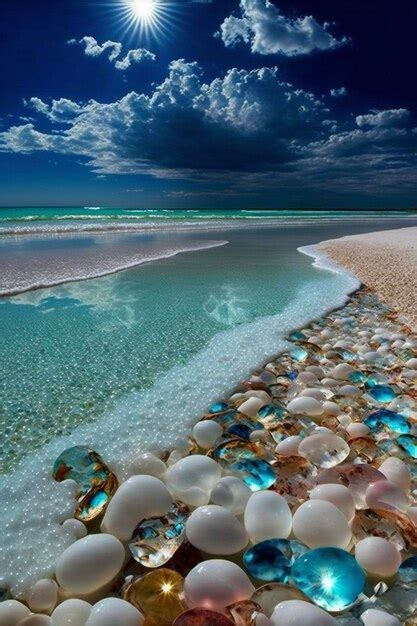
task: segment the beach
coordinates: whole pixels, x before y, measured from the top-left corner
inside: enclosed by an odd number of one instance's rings
[[[2,512],[7,528],[21,527],[21,542],[17,546],[4,541],[0,553],[2,595],[20,600],[10,610],[43,615],[45,624],[61,626],[73,614],[83,626],[99,626],[102,613],[122,615],[134,625],[185,626],[192,624],[264,626],[286,623],[291,614],[278,615],[274,608],[288,601],[309,602],[320,624],[362,625],[361,616],[370,611],[388,612],[399,623],[412,626],[416,608],[413,555],[417,547],[415,487],[415,382],[417,378],[417,343],[406,299],[415,297],[413,228],[339,238],[299,249],[314,257],[313,273],[279,314],[252,319],[240,292],[225,293],[225,300],[202,300],[213,321],[231,326],[214,336],[204,348],[158,377],[152,388],[123,396],[100,420],[82,423],[62,437],[53,437],[19,464],[0,487],[12,503]],[[19,295],[12,307],[50,307],[56,297],[67,304],[76,294],[72,286]],[[220,253],[241,258],[236,242],[248,249],[249,235],[231,235],[229,245],[194,253],[207,261]],[[312,267],[312,260],[295,250],[278,261],[295,264],[294,278]],[[385,276],[379,250],[382,240],[391,260]],[[329,587],[320,574],[322,566],[335,582]],[[398,288],[406,259],[409,279]],[[180,264],[192,264],[191,251],[187,251]],[[371,557],[378,550],[384,554],[384,563]],[[83,290],[85,299],[92,283],[86,281]],[[267,230],[261,230],[263,243],[267,244]],[[375,594],[376,582],[386,586]],[[180,263],[180,256],[163,263]],[[29,480],[34,491],[26,493]],[[276,242],[271,236],[271,254]]]
[[[377,292],[381,299],[392,305],[398,312],[402,314],[415,331],[417,327],[417,290],[416,286],[417,266],[417,228],[405,228],[353,236],[344,237],[334,241],[327,241],[321,244],[320,248],[336,262],[350,270],[365,284]]]

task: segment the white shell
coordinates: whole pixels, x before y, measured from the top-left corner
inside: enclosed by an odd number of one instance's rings
[[[404,491],[408,493],[411,483],[411,479],[410,472],[407,465],[400,459],[396,457],[390,457],[382,463],[378,469],[387,477],[388,481]]]
[[[323,408],[321,403],[317,400],[313,398],[307,397],[298,397],[293,400],[288,404],[287,408],[290,413],[297,414],[302,414],[314,417],[315,416],[319,416],[323,414]]]
[[[239,412],[248,417],[254,418],[257,416],[258,412],[268,401],[265,402],[264,400],[256,397],[251,397],[241,404],[238,409]]]
[[[200,607],[222,612],[225,607],[240,601],[247,600],[251,597],[255,590],[247,575],[239,566],[232,562],[218,559],[213,559],[201,563],[191,570],[185,579],[184,588],[185,603],[191,608]]]
[[[279,603],[271,616],[271,620],[274,626],[336,626],[336,620],[323,610],[316,606],[307,602],[296,600],[290,600]]]
[[[221,468],[214,460],[202,455],[191,455],[180,460],[169,468],[166,477],[166,481],[169,489],[178,499],[194,507],[194,502],[187,499],[187,491],[193,488],[197,488],[206,494],[205,501],[200,504],[208,504],[211,491],[214,487],[221,477]]]
[[[152,453],[145,453],[136,457],[129,465],[129,473],[133,475],[149,475],[162,479],[166,472],[167,468],[164,462]]]
[[[272,491],[260,491],[255,493],[250,497],[245,510],[244,519],[245,527],[251,539],[254,543],[269,539],[280,538],[286,539],[291,534],[292,522],[292,515],[288,505],[284,497]]]
[[[410,504],[407,496],[402,489],[387,480],[381,480],[370,485],[365,493],[366,502],[369,508],[378,509],[397,509],[404,512],[406,511]]]
[[[28,599],[28,603],[31,610],[36,613],[50,613],[56,605],[58,597],[58,587],[55,581],[48,579],[41,579],[32,587]]]
[[[401,626],[401,622],[395,617],[390,615],[384,611],[379,610],[375,609],[369,609],[361,615],[361,619],[364,625],[365,626]]]
[[[378,537],[368,537],[357,543],[355,550],[355,557],[358,562],[368,573],[385,578],[393,576],[397,572],[402,560],[401,555],[394,545],[385,539]]]
[[[133,605],[121,599],[115,598],[107,598],[94,605],[85,626],[142,626],[144,622],[144,617]]]
[[[226,476],[217,483],[211,493],[211,502],[228,509],[236,515],[240,515],[244,512],[247,502],[253,493],[243,481],[236,477],[230,476]]]
[[[16,626],[24,618],[30,614],[30,610],[23,604],[15,600],[8,600],[0,603],[0,626]]]
[[[60,586],[70,594],[89,594],[101,588],[112,581],[122,568],[125,558],[125,550],[122,544],[116,537],[106,534],[97,534],[88,536],[75,542],[58,557],[56,568],[56,578]]]
[[[193,436],[195,440],[199,447],[205,450],[211,449],[222,434],[223,430],[219,424],[213,420],[205,420],[207,421],[202,421],[195,425],[193,431]]]
[[[111,500],[107,508],[101,527],[102,532],[110,533],[122,541],[126,542],[130,540],[135,529],[139,522],[147,518],[162,516],[167,513],[173,502],[171,495],[162,481],[152,476],[133,476],[121,485]]]
[[[289,436],[279,443],[276,447],[276,453],[282,456],[298,456],[298,452],[299,446],[302,440],[301,436]]]
[[[295,513],[293,519],[293,531],[296,538],[311,548],[322,547],[334,547],[345,548],[349,545],[352,535],[347,520],[341,511],[334,505],[329,502],[318,500],[310,500],[302,504]]]
[[[329,502],[337,507],[344,515],[348,521],[351,521],[355,514],[355,504],[353,496],[347,487],[343,485],[333,484],[325,484],[316,486],[310,493],[310,499],[315,500],[323,500]]]
[[[92,608],[90,604],[82,600],[74,599],[65,601],[57,607],[52,614],[53,626],[85,626],[87,620],[90,615]]]
[[[245,529],[239,521],[229,510],[217,505],[208,505],[196,509],[189,518],[186,524],[186,533],[188,541],[197,548],[209,554],[216,555],[230,555],[235,554],[243,550],[248,545],[248,537]]]

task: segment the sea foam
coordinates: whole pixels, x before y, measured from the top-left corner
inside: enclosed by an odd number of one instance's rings
[[[359,286],[359,282],[347,273],[335,275],[333,279],[322,281],[318,272],[317,279],[306,284],[290,305],[278,314],[256,320],[219,333],[199,352],[182,365],[176,366],[161,377],[152,389],[140,392],[134,392],[119,400],[113,410],[95,422],[78,427],[71,435],[56,439],[23,461],[13,473],[0,478],[0,500],[2,504],[0,515],[0,586],[9,586],[16,596],[24,597],[30,585],[37,579],[53,575],[56,560],[60,553],[74,541],[73,537],[61,527],[62,521],[72,517],[75,505],[71,485],[55,483],[51,476],[52,461],[65,449],[73,445],[89,445],[100,453],[123,481],[128,475],[128,465],[134,456],[147,450],[172,448],[190,432],[190,427],[197,422],[203,411],[213,402],[223,398],[258,365],[287,347],[285,338],[289,331],[345,303],[349,294]]]

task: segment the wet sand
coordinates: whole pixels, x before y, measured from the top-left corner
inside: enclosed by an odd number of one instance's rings
[[[335,262],[348,268],[366,285],[375,290],[382,299],[393,307],[404,316],[406,322],[415,330],[417,329],[417,227],[405,228],[344,237],[340,239],[325,241],[320,246]]]

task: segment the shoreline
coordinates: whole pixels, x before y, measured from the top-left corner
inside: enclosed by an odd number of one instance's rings
[[[337,344],[340,340],[347,345],[351,340],[350,334],[346,334],[344,325],[335,324],[339,320],[354,320],[356,315],[362,315],[363,324],[369,323],[369,338],[375,333],[376,323],[386,324],[388,333],[398,338],[391,339],[389,344],[393,354],[398,354],[399,348],[394,346],[395,341],[400,341],[405,345],[410,334],[402,328],[399,322],[394,321],[389,317],[390,309],[381,304],[373,293],[363,286],[350,274],[351,279],[356,281],[357,285],[346,296],[345,303],[329,308],[318,317],[304,323],[298,324],[296,328],[289,326],[286,331],[291,341],[295,345],[294,352],[295,356],[284,347],[278,353],[271,351],[276,356],[271,358],[269,363],[264,363],[252,371],[252,375],[234,389],[226,401],[228,408],[219,412],[211,411],[207,413],[198,421],[192,420],[190,426],[217,420],[216,423],[225,424],[221,415],[231,409],[235,412],[237,422],[243,421],[246,427],[253,427],[252,421],[263,423],[263,432],[273,433],[278,427],[278,439],[274,439],[274,445],[282,443],[281,434],[285,437],[294,436],[293,428],[299,432],[304,432],[303,437],[313,436],[318,425],[313,413],[309,418],[309,425],[303,422],[297,411],[289,411],[288,432],[280,432],[279,418],[272,413],[261,415],[261,410],[268,406],[265,394],[270,396],[270,406],[282,405],[288,408],[291,403],[291,396],[288,391],[295,385],[295,390],[301,383],[301,389],[307,391],[312,387],[327,389],[322,381],[323,377],[317,378],[316,374],[311,373],[310,379],[307,383],[307,378],[300,383],[293,383],[287,376],[291,371],[291,366],[298,372],[297,377],[303,372],[307,373],[306,367],[311,363],[311,367],[317,369],[321,364],[324,372],[331,374],[330,367],[341,364],[344,359],[339,352],[350,351],[345,347],[341,348],[331,357],[332,349],[328,349],[329,357],[324,356],[323,366],[321,363],[323,341],[318,341],[316,335],[320,336],[323,329],[327,329],[331,334],[332,345]],[[331,430],[337,430],[338,434],[351,446],[347,428],[354,423],[349,417],[350,423],[347,418],[339,419],[343,415],[349,416],[349,412],[345,412],[359,401],[361,405],[366,402],[372,406],[373,401],[367,398],[367,392],[364,387],[364,381],[349,381],[346,376],[338,381],[339,387],[349,385],[358,389],[358,395],[352,396],[347,393],[343,395],[334,392],[334,387],[327,388],[331,393],[331,399],[330,404],[338,404],[342,413],[325,413],[318,423],[331,426]],[[274,462],[268,461],[273,468],[279,466],[278,481],[275,487],[275,492],[286,497],[293,515],[300,504],[298,500],[300,487],[299,483],[293,485],[290,479],[291,475],[296,472],[302,484],[305,461],[301,462],[302,457],[295,455],[299,460],[294,466],[294,456],[288,457],[284,454],[278,456],[278,466]],[[159,461],[165,464],[165,471],[171,472],[169,468],[177,463],[181,463],[181,459],[192,458],[188,455],[203,455],[207,453],[201,446],[201,441],[195,439],[195,428],[194,432],[194,443],[191,449],[186,447],[172,450],[163,454],[159,452],[155,458],[159,457]],[[323,270],[347,273],[343,267],[335,266],[321,250],[322,243],[318,245],[301,249],[301,253],[315,257],[315,265]],[[360,368],[368,371],[373,368],[383,371],[385,367],[385,355],[382,350],[377,360],[372,359],[368,361],[365,353],[358,353]],[[255,429],[246,441],[256,446],[265,447],[267,452],[266,459],[272,454],[271,442],[265,442],[255,437],[251,439],[253,432],[260,432]],[[191,506],[191,509],[195,508],[191,501],[187,501],[188,495],[174,489],[176,499],[180,500]],[[359,455],[363,462],[372,464],[373,460],[367,458],[366,453],[360,449],[355,449],[355,454]],[[370,324],[366,314],[360,312],[364,302],[374,317]],[[408,460],[403,449],[398,448],[393,456],[397,455],[404,460]],[[286,458],[293,458],[290,474],[286,474]],[[111,459],[105,458],[105,461],[110,461],[110,467],[118,474],[120,469],[112,463]],[[173,487],[165,478],[165,472],[163,476],[158,476],[172,491]],[[147,464],[143,460],[135,467],[141,469],[148,468]],[[304,503],[308,500],[308,495],[304,485],[302,499]],[[227,556],[217,552],[211,552],[218,558],[227,560]],[[127,594],[119,590],[115,593],[120,597],[128,599]],[[198,476],[198,472],[194,476],[194,481],[204,481],[203,476]],[[130,476],[122,471],[118,477],[122,476],[124,481]],[[149,471],[137,471],[133,474],[146,475]],[[383,349],[385,340],[382,336],[379,347]],[[245,410],[242,406],[247,403],[252,405]],[[279,382],[278,385],[271,380],[275,376]],[[280,389],[277,395],[273,390],[276,386]],[[384,449],[380,449],[378,458],[379,460]],[[237,514],[238,519],[243,523],[241,514]],[[371,345],[372,350],[377,354],[376,347]],[[239,441],[245,441],[245,437],[239,436]],[[412,349],[415,353],[416,347],[415,340]],[[303,397],[314,399],[314,396],[307,395]],[[221,462],[215,456],[211,455],[212,459]],[[306,332],[304,339],[299,336]],[[326,334],[326,342],[331,341]],[[23,595],[24,600],[27,595],[27,590]],[[312,464],[312,460],[307,457],[308,462]],[[320,402],[324,403],[324,395]],[[296,535],[296,539],[300,540],[300,536]],[[303,356],[305,351],[309,356]],[[378,439],[375,445],[378,449]],[[280,476],[287,476],[287,478],[280,478]],[[136,574],[140,576],[140,569]],[[398,613],[402,610],[398,606]],[[268,485],[262,488],[269,489]],[[405,339],[399,339],[400,335]],[[320,355],[320,361],[316,358]],[[156,479],[156,473],[152,474]],[[257,544],[253,540],[251,544]],[[57,495],[59,490],[55,489]],[[220,527],[218,533],[222,532]],[[359,328],[364,329],[360,324]],[[311,379],[315,377],[315,382]],[[366,455],[361,458],[361,454]],[[109,594],[104,591],[104,595]],[[75,597],[80,597],[77,593]],[[383,603],[383,599],[378,601]],[[348,323],[345,327],[349,328]],[[370,344],[373,340],[369,339]],[[284,397],[288,398],[285,402]],[[377,408],[378,403],[374,404]],[[367,340],[364,340],[366,346]]]

